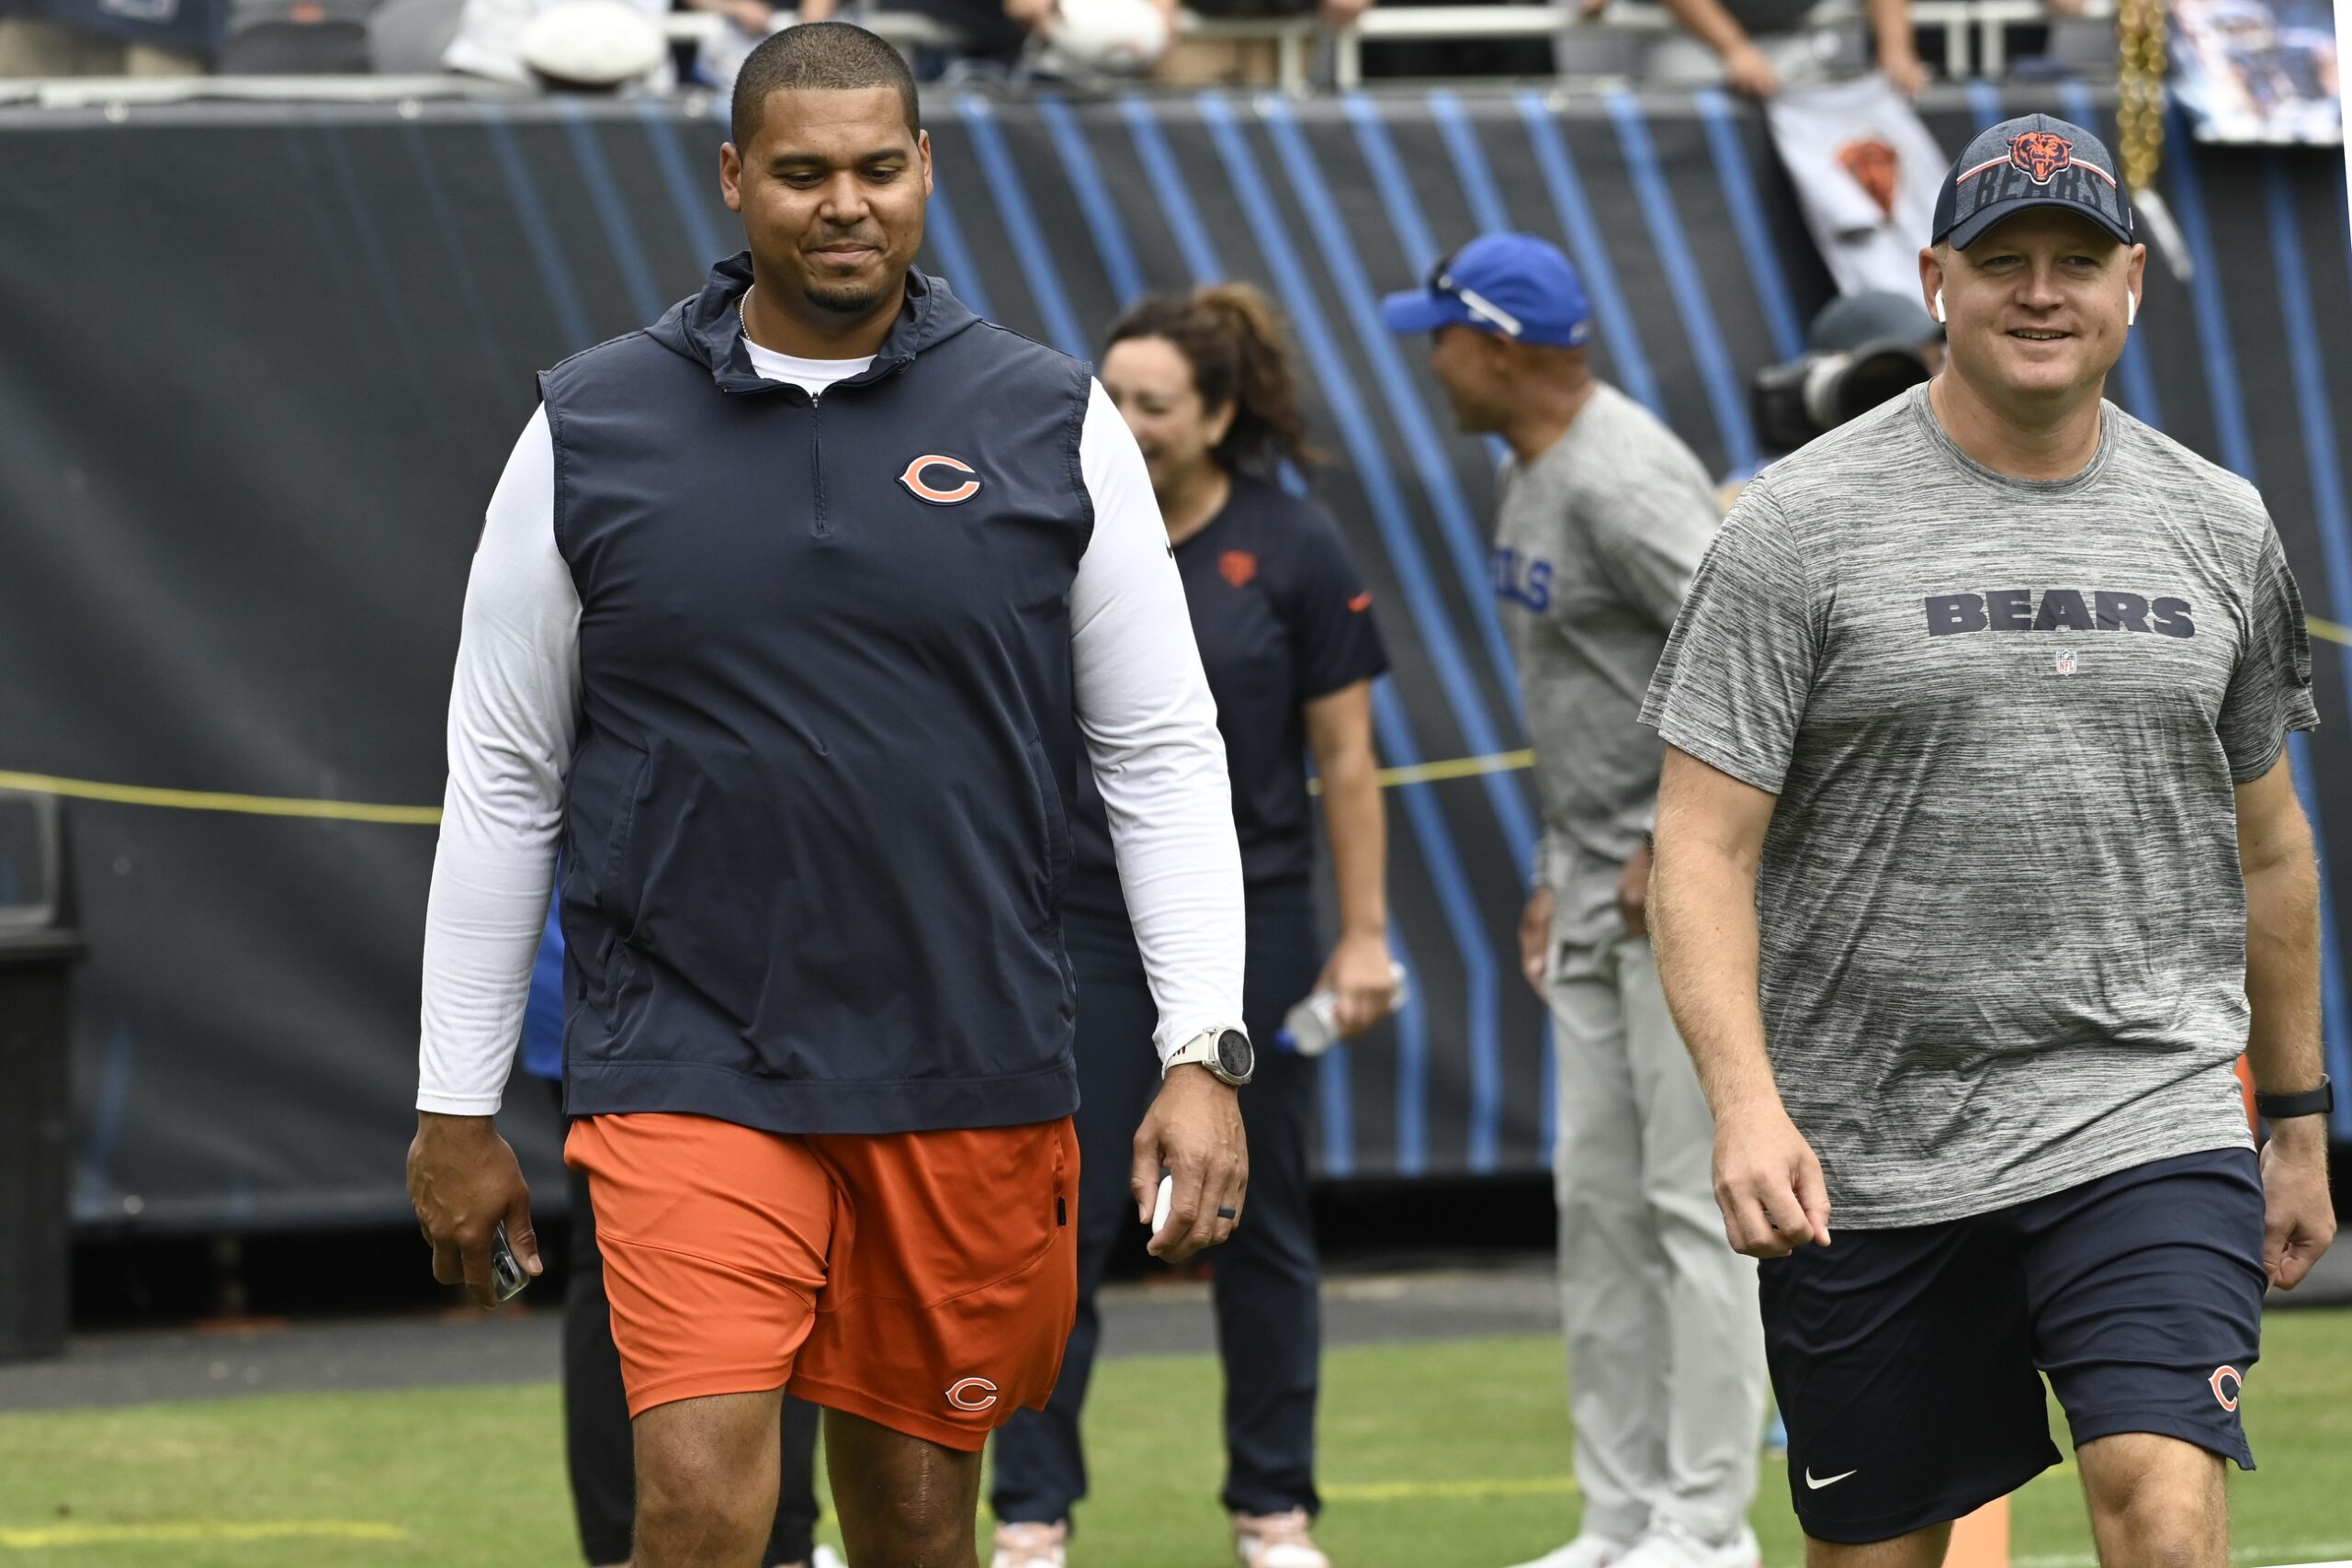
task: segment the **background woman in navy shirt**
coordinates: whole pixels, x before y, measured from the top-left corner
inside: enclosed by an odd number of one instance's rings
[[[1318,1266],[1307,1198],[1315,1064],[1273,1044],[1287,1009],[1318,988],[1336,991],[1341,1032],[1356,1034],[1385,1014],[1392,980],[1385,931],[1384,820],[1372,738],[1370,681],[1387,666],[1364,592],[1329,515],[1279,482],[1310,462],[1294,378],[1272,308],[1246,285],[1144,299],[1112,325],[1100,378],[1138,440],[1170,538],[1226,745],[1248,898],[1247,1026],[1260,1048],[1256,1078],[1240,1095],[1250,1161],[1247,1219],[1212,1258],[1215,1307],[1226,1376],[1227,1506],[1234,1516],[1238,1557],[1251,1568],[1329,1568],[1307,1534],[1318,1505],[1312,1474],[1319,1352]],[[1079,1316],[1049,1408],[1022,1413],[998,1433],[992,1506],[1000,1523],[994,1568],[1059,1568],[1071,1506],[1086,1491],[1079,1420],[1099,1332],[1093,1297],[1121,1226],[1134,1224],[1128,1142],[1159,1082],[1149,1042],[1156,1016],[1123,901],[1101,798],[1082,768],[1072,811],[1073,870],[1064,914],[1066,942],[1077,976],[1081,1173]],[[1319,941],[1310,881],[1315,855],[1306,759],[1313,752],[1335,873],[1341,932],[1328,955]]]

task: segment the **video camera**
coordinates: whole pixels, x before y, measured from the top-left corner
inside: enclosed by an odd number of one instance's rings
[[[1758,371],[1751,388],[1752,412],[1758,439],[1768,450],[1787,453],[1930,378],[1930,367],[1918,348],[1902,341],[1883,340],[1842,352],[1815,353]]]

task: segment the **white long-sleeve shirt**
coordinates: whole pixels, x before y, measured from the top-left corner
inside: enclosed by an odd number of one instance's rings
[[[454,1115],[496,1111],[516,1042],[548,901],[580,705],[579,597],[554,536],[554,455],[544,408],[526,423],[492,496],[469,585],[448,720],[449,774],[425,928],[418,1109]],[[1123,886],[1159,1017],[1154,1043],[1162,1058],[1206,1029],[1241,1026],[1244,950],[1242,883],[1222,739],[1157,502],[1134,438],[1099,383],[1092,387],[1080,439],[1080,464],[1095,522],[1069,595],[1078,718],[1109,815]],[[819,394],[872,361],[798,359],[747,344],[759,374]]]

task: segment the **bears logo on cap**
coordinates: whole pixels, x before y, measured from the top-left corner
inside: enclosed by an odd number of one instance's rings
[[[2030,131],[2012,139],[2008,160],[2013,166],[2025,173],[2039,186],[2047,186],[2057,174],[2073,167],[2073,141],[2051,131]]]

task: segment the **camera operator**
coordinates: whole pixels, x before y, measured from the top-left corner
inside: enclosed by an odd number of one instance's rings
[[[1943,330],[1914,298],[1881,291],[1867,291],[1835,299],[1815,315],[1807,331],[1807,352],[1798,359],[1759,370],[1752,386],[1752,406],[1759,439],[1770,451],[1786,453],[1928,379],[1941,369],[1944,356]]]

